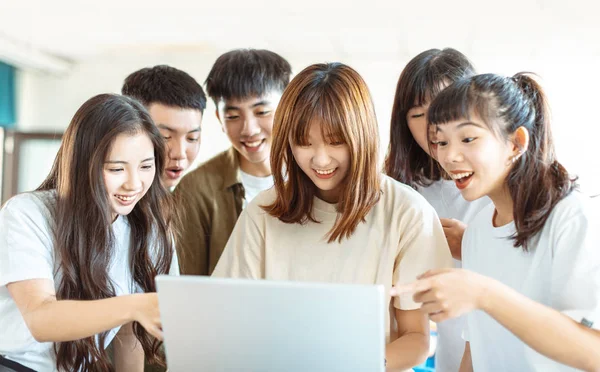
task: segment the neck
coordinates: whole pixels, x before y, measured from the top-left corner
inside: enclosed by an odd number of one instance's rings
[[[506,185],[496,192],[490,194],[489,196],[495,206],[496,210],[493,221],[494,226],[499,227],[508,224],[514,220],[513,209],[513,200]]]
[[[317,193],[318,198],[328,203],[333,204],[337,204],[339,200],[339,190],[335,189],[333,190],[325,190],[327,191],[322,190],[318,190]]]
[[[241,170],[246,173],[256,177],[266,177],[272,175],[270,164],[270,160],[268,157],[265,161],[258,163],[252,163],[242,156],[238,154],[240,166]]]

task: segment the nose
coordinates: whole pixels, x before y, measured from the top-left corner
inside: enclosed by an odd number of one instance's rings
[[[241,134],[244,137],[252,137],[257,135],[260,134],[261,130],[258,121],[254,116],[250,115],[245,117]]]
[[[123,185],[123,188],[128,191],[136,191],[141,189],[142,187],[142,183],[141,178],[139,174],[139,170],[135,170],[128,172],[126,181]]]
[[[328,153],[326,146],[319,146],[319,147],[315,149],[315,152],[313,157],[312,160],[313,165],[317,168],[322,169],[326,169],[329,165],[331,162],[331,158]]]
[[[448,143],[447,145],[442,147],[438,147],[437,152],[437,156],[441,159],[447,164],[457,163],[463,161],[463,156],[462,152],[458,146]]]
[[[186,159],[185,149],[184,138],[178,140],[172,139],[168,142],[168,155],[169,159],[177,161]]]

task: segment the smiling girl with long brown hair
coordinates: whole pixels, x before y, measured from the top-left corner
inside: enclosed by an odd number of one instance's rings
[[[47,178],[35,192],[21,194],[9,200],[0,212],[0,348],[0,366],[17,371],[111,371],[115,369],[111,364],[105,348],[113,341],[116,369],[126,371],[142,370],[144,358],[157,359],[158,339],[162,337],[156,294],[146,292],[155,292],[154,278],[157,274],[178,273],[171,224],[172,206],[169,193],[160,183],[160,172],[163,168],[166,154],[162,138],[144,107],[128,97],[106,94],[93,97],[80,107],[66,131],[52,170]]]

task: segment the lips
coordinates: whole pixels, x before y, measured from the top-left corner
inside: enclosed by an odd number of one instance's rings
[[[181,177],[184,170],[182,167],[170,167],[165,169],[165,173],[169,179],[177,179]]]
[[[470,171],[458,170],[460,171],[454,171],[450,172],[450,177],[454,180],[456,185],[458,189],[462,190],[466,188],[470,183],[474,174],[474,172]]]
[[[333,177],[336,173],[338,168],[331,168],[329,169],[313,169],[313,171],[318,178],[323,179],[328,179]]]
[[[129,206],[135,203],[139,194],[125,195],[119,194],[115,194],[114,196],[118,203],[123,206]]]
[[[251,141],[241,141],[241,142],[245,149],[249,152],[257,152],[261,150],[265,141],[264,137],[263,139]]]

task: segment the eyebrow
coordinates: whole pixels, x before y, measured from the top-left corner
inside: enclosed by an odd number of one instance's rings
[[[157,124],[157,126],[159,129],[163,129],[168,131],[171,132],[178,132],[173,128],[172,128],[164,124]],[[188,134],[202,131],[200,127],[198,127],[186,133]]]
[[[113,160],[109,160],[104,163],[106,164],[127,164],[129,163],[125,161]],[[156,158],[155,157],[151,157],[143,160],[140,162],[143,163],[148,161],[152,161]]]
[[[253,108],[260,106],[267,105],[271,104],[271,102],[267,100],[262,100],[260,101],[255,103],[250,107]],[[228,105],[225,106],[225,111],[230,110],[240,110],[240,107],[236,106]]]
[[[472,121],[467,121],[462,123],[461,123],[456,126],[456,129],[460,129],[467,126],[474,126],[479,128],[483,128],[483,126],[477,123],[471,122]],[[441,129],[442,125],[436,125],[436,133],[444,131]]]

